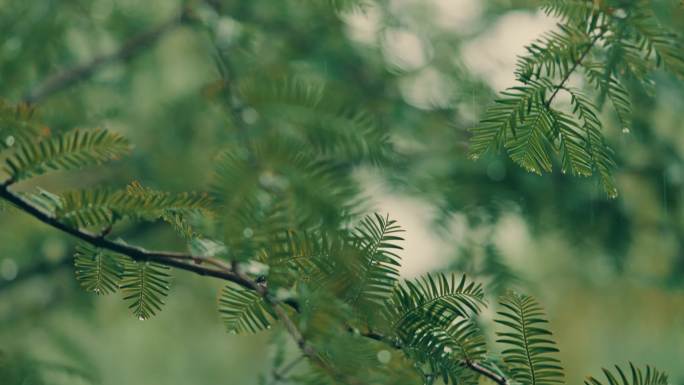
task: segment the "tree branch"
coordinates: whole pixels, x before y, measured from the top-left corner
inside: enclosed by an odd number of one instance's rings
[[[559,84],[555,87],[554,91],[549,98],[544,104],[548,108],[557,95],[559,91],[565,87],[565,84],[569,79],[572,74],[586,57],[595,45],[603,36],[606,33],[607,29],[602,29],[601,32],[592,39],[586,49],[582,53],[579,57],[577,61],[574,62],[572,67],[568,71],[561,80]]]
[[[463,365],[472,370],[490,379],[495,382],[499,385],[508,385],[508,379],[481,365],[475,362],[470,361],[466,360],[467,361],[463,361]]]
[[[230,265],[215,259],[205,258],[182,253],[163,251],[150,251],[134,246],[109,240],[100,235],[87,232],[62,223],[59,219],[37,207],[22,197],[8,190],[13,180],[8,180],[0,185],[0,197],[8,201],[18,208],[42,222],[52,227],[77,238],[94,246],[112,251],[119,254],[125,255],[136,261],[151,261],[206,276],[210,276],[229,281],[256,292],[272,307],[276,315],[301,350],[308,358],[339,378],[339,374],[335,373],[318,355],[314,348],[306,340],[282,306],[283,302],[289,305],[288,301],[282,302],[272,297],[264,284],[260,284],[246,276]],[[205,263],[210,263],[218,268],[210,268],[201,266]],[[292,308],[297,309],[297,304],[293,301]]]
[[[86,63],[71,68],[65,69],[48,77],[25,94],[23,101],[29,103],[36,103],[80,81],[88,79],[99,69],[107,65],[120,61],[127,61],[144,49],[158,40],[169,31],[181,24],[186,19],[187,11],[185,8],[183,11],[166,21],[151,29],[133,37],[122,45],[119,49],[114,52],[96,57]]]
[[[14,205],[19,209],[27,213],[42,222],[92,245],[101,248],[125,255],[137,261],[151,261],[193,272],[205,276],[210,276],[233,282],[240,285],[253,290],[257,289],[256,283],[236,273],[225,263],[215,259],[201,257],[182,253],[163,251],[149,251],[135,246],[113,241],[99,235],[90,233],[80,229],[74,228],[61,222],[51,214],[45,212],[25,199],[9,190],[10,181],[0,184],[0,196]],[[205,263],[215,266],[216,268],[204,267]]]

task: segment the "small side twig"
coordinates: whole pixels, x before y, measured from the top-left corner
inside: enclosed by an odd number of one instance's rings
[[[133,37],[127,41],[116,51],[96,57],[88,62],[58,72],[48,77],[26,93],[23,99],[24,102],[31,103],[37,103],[54,94],[80,81],[88,79],[95,74],[97,70],[105,66],[116,62],[129,60],[144,49],[158,40],[168,32],[182,23],[185,19],[186,11],[184,10],[170,19],[151,29]]]

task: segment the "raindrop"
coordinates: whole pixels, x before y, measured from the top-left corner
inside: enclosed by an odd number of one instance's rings
[[[618,18],[622,19],[626,18],[627,14],[627,12],[625,9],[619,8],[613,12],[613,15]]]
[[[13,146],[15,142],[15,138],[11,135],[5,138],[5,143],[7,147],[9,147]]]
[[[248,227],[243,230],[243,236],[246,238],[251,238],[254,234],[253,230],[250,228]]]
[[[138,315],[138,320],[143,321],[147,320],[145,319],[147,318],[141,315],[139,317]]]
[[[618,194],[618,193],[617,189],[613,188],[608,193],[608,197],[612,199],[613,199],[617,198]]]
[[[241,116],[243,121],[249,125],[253,124],[257,121],[259,116],[258,113],[255,109],[251,108],[247,108],[242,111],[242,112]]]
[[[377,358],[380,363],[385,364],[389,363],[391,359],[391,353],[388,351],[386,350],[382,350],[377,353]]]
[[[6,280],[11,281],[15,279],[18,273],[18,267],[16,263],[13,259],[9,258],[4,258],[0,264],[0,276]]]
[[[444,348],[444,352],[448,354],[452,353],[452,349],[451,348],[447,346],[447,347]]]
[[[234,335],[236,335],[237,334],[235,330],[231,330],[230,329],[229,334]]]
[[[630,129],[627,127],[623,127],[622,129],[622,133],[624,134],[628,134],[630,133]]]

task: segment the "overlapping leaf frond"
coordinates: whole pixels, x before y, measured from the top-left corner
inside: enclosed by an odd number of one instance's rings
[[[481,332],[471,317],[479,312],[484,303],[484,295],[481,285],[469,282],[464,275],[458,281],[455,274],[449,278],[443,274],[427,276],[414,282],[408,281],[403,285],[398,286],[386,305],[384,322],[390,324],[392,328],[389,332],[400,340],[407,354],[415,361],[425,363],[430,366],[432,372],[444,378],[445,382],[462,383],[473,383],[474,376],[463,371],[463,362],[481,360],[486,352],[485,341]]]
[[[391,220],[388,216],[384,218],[377,213],[372,216],[367,216],[363,218],[360,224],[356,226],[352,234],[352,241],[356,249],[360,251],[361,261],[355,264],[353,271],[356,279],[354,290],[349,299],[350,303],[361,308],[371,307],[381,305],[394,288],[399,275],[400,257],[394,251],[403,249],[395,243],[404,239],[397,235],[403,231],[395,220]]]
[[[451,383],[455,384],[466,383],[470,384],[477,383],[477,375],[464,369],[464,362],[478,362],[484,359],[486,352],[486,348],[484,336],[473,320],[460,318],[452,319],[435,317],[416,330],[405,342],[408,353],[415,361],[428,363],[432,372],[438,374],[443,378],[445,383]]]
[[[139,183],[134,183],[124,189],[114,190],[100,188],[74,191],[61,194],[55,212],[58,219],[77,227],[87,227],[109,225],[122,218],[130,218],[142,220],[155,220],[172,214],[189,215],[200,210],[206,210],[209,205],[209,197],[205,194],[186,193],[174,194],[143,188]]]
[[[244,81],[240,90],[245,101],[257,111],[262,122],[256,122],[278,135],[308,146],[319,155],[351,163],[369,162],[375,164],[380,163],[388,157],[390,147],[389,136],[370,115],[341,104],[320,84],[299,79],[287,79],[273,82],[270,87],[263,85],[263,78],[253,82]]]
[[[548,139],[552,136],[553,124],[553,119],[546,101],[549,91],[553,89],[552,83],[543,79],[539,81],[531,80],[526,84],[512,88],[502,93],[502,97],[496,100],[494,105],[486,111],[485,117],[477,128],[473,130],[470,152],[472,158],[477,159],[489,151],[498,151],[505,148],[513,160],[529,171],[537,173],[544,171],[550,171],[552,166],[549,150],[551,144]]]
[[[684,72],[684,57],[681,38],[661,26],[656,19],[651,1],[618,2],[600,2],[588,0],[550,0],[542,7],[547,13],[561,20],[557,31],[550,32],[527,47],[527,55],[519,59],[515,75],[522,85],[508,89],[485,113],[479,125],[472,129],[471,156],[477,159],[487,152],[497,152],[505,148],[511,159],[531,173],[552,172],[554,154],[559,157],[562,171],[577,176],[597,175],[608,197],[618,196],[612,174],[615,166],[613,154],[602,133],[603,125],[596,112],[598,105],[587,97],[580,97],[566,84],[578,69],[583,69],[588,82],[599,94],[599,102],[608,97],[615,110],[621,127],[628,133],[631,105],[629,95],[621,83],[624,77],[646,86],[650,84],[649,74],[658,66],[681,76]],[[572,104],[569,112],[560,106],[556,96],[567,91],[572,95]]]
[[[123,267],[118,258],[118,257],[106,251],[84,243],[77,245],[74,257],[74,262],[76,278],[84,290],[100,295],[110,294],[118,290],[119,285],[123,272]]]
[[[496,313],[500,316],[495,321],[504,327],[506,331],[497,332],[498,338],[497,342],[508,346],[502,353],[504,362],[508,365],[514,379],[524,385],[539,385],[562,384],[564,375],[560,360],[554,356],[558,350],[555,342],[551,339],[552,333],[544,326],[548,322],[541,307],[532,297],[515,293],[509,293],[500,298],[499,302],[503,309]]]
[[[253,291],[231,285],[226,285],[223,289],[219,301],[219,312],[228,332],[233,333],[255,333],[270,327],[272,321],[272,317],[262,297]]]
[[[21,180],[35,175],[39,175],[51,170],[69,170],[97,164],[110,160],[117,159],[129,151],[130,147],[128,141],[123,137],[116,133],[101,129],[89,130],[80,130],[76,129],[40,141],[21,144],[5,159],[4,171],[8,173],[14,180]]]
[[[35,109],[26,104],[12,105],[4,101],[0,100],[0,150],[5,150],[16,146],[20,146],[42,136],[49,134],[49,129],[35,120]]]
[[[253,258],[266,242],[284,238],[288,232],[305,230],[311,227],[322,226],[329,229],[339,228],[359,208],[358,189],[351,180],[348,170],[342,169],[337,163],[319,159],[315,156],[283,141],[279,143],[268,141],[255,145],[251,154],[241,153],[239,148],[223,153],[218,161],[212,190],[220,211],[226,214],[219,216],[224,232],[224,241],[235,259]]]
[[[467,317],[472,313],[477,313],[484,304],[484,295],[481,285],[467,280],[465,275],[458,279],[453,273],[449,277],[445,274],[429,274],[421,278],[411,281],[407,281],[403,284],[396,287],[394,293],[386,302],[383,310],[385,318],[392,326],[394,332],[409,338],[412,332],[419,328],[432,318],[436,319],[443,318]]]
[[[605,16],[605,14],[601,8],[597,6],[597,2],[593,0],[546,0],[541,7],[547,14],[558,18],[567,23],[571,23],[577,25],[588,25],[596,16],[601,15]]]
[[[666,385],[669,383],[667,374],[649,366],[640,369],[630,362],[629,365],[629,371],[624,370],[619,366],[615,364],[615,371],[604,368],[602,370],[606,379],[604,382],[590,376],[584,382],[585,385]]]
[[[170,276],[170,267],[153,262],[139,262],[129,259],[124,259],[124,271],[120,286],[124,300],[129,302],[129,308],[136,317],[141,320],[145,320],[150,318],[160,311],[169,292],[171,275]]]
[[[614,183],[612,172],[616,165],[613,159],[613,150],[606,144],[606,140],[601,133],[601,124],[592,102],[587,99],[580,91],[568,88],[571,98],[572,113],[580,120],[578,125],[575,120],[559,118],[560,130],[568,133],[567,139],[563,138],[560,142],[566,145],[566,151],[560,151],[563,158],[563,168],[565,172],[572,171],[574,175],[587,175],[591,173],[590,166],[598,173],[605,190],[610,197],[615,197],[617,193],[617,188]],[[579,148],[574,148],[569,144],[574,138],[569,133],[578,131],[583,133]],[[582,164],[582,160],[586,160],[586,155],[590,156],[591,164]],[[575,141],[575,145],[579,142]]]
[[[601,97],[607,98],[610,102],[622,128],[629,128],[631,125],[631,119],[632,103],[628,92],[624,86],[615,75],[610,75],[606,77],[601,64],[593,63],[584,63],[583,68],[587,79],[599,92]]]
[[[573,25],[565,25],[561,24],[558,31],[552,31],[547,33],[526,47],[527,55],[519,57],[515,74],[518,80],[525,83],[532,79],[538,79],[543,76],[549,77],[553,78],[569,72],[582,55],[583,51],[591,44],[591,37],[586,31]]]
[[[643,53],[645,59],[655,58],[656,65],[664,67],[669,71],[681,77],[684,77],[684,44],[682,41],[682,37],[664,28],[659,23],[654,12],[650,1],[642,0],[636,0],[630,9],[628,17],[630,24],[636,32],[635,43]]]

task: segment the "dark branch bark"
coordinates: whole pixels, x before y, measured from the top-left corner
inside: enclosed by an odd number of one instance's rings
[[[133,37],[122,45],[117,51],[93,58],[91,61],[71,68],[65,69],[50,76],[32,89],[24,96],[23,101],[29,103],[36,103],[80,81],[88,79],[99,69],[107,65],[120,61],[126,61],[130,59],[147,47],[157,41],[170,30],[181,24],[185,18],[185,11],[151,29]]]
[[[464,361],[463,364],[468,368],[490,379],[500,385],[508,385],[508,380],[504,377],[495,373],[495,372],[475,362],[468,361]]]
[[[277,317],[303,353],[311,360],[339,377],[330,367],[321,360],[316,351],[306,340],[282,306],[291,302],[293,308],[298,309],[296,302],[290,301],[280,301],[271,296],[265,285],[260,284],[241,273],[235,268],[218,260],[205,258],[182,253],[162,251],[149,251],[138,247],[109,240],[102,236],[94,234],[75,228],[63,223],[59,219],[35,206],[30,202],[9,190],[12,181],[10,180],[0,185],[0,197],[8,201],[18,208],[42,222],[52,227],[77,238],[94,246],[125,255],[137,261],[151,261],[206,276],[211,276],[235,283],[248,289],[256,291],[273,309]],[[205,267],[203,264],[213,264],[216,268]]]
[[[181,253],[164,251],[150,251],[134,246],[112,241],[104,237],[72,227],[61,222],[50,214],[41,210],[25,199],[9,190],[9,183],[0,184],[0,196],[14,205],[21,210],[29,214],[40,221],[92,245],[125,255],[137,261],[151,261],[193,272],[205,276],[210,276],[233,282],[237,284],[253,290],[257,290],[257,284],[253,281],[238,274],[218,260]],[[212,265],[217,268],[211,268],[203,265]]]

